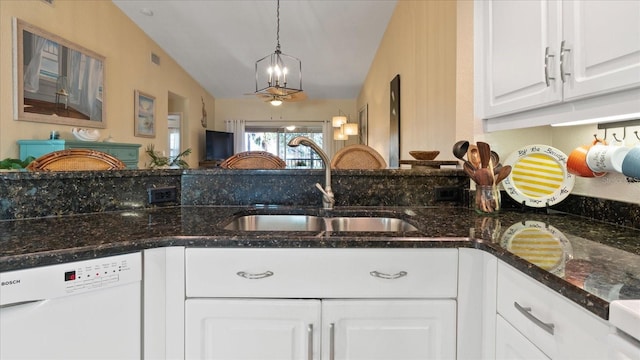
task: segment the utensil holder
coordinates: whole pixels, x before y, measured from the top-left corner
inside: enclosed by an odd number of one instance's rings
[[[485,214],[494,213],[499,211],[501,207],[501,193],[496,185],[476,185],[474,208],[478,214]]]

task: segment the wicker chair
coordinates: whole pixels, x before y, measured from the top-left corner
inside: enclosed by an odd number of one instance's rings
[[[120,160],[106,153],[94,150],[86,149],[67,149],[52,152],[44,155],[35,160],[28,165],[27,169],[31,171],[71,171],[94,170],[118,170],[126,168],[126,164]]]
[[[220,164],[220,168],[237,169],[283,169],[286,167],[286,163],[280,158],[268,152],[260,151],[248,151],[244,152],[238,153],[228,158]]]
[[[387,167],[386,162],[378,152],[372,148],[366,145],[354,144],[342,148],[335,154],[331,162],[331,167],[335,169],[383,169]]]

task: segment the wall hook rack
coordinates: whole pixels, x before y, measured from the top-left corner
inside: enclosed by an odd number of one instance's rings
[[[620,142],[626,138],[626,128],[634,126],[640,126],[640,119],[636,119],[632,120],[628,120],[619,122],[599,123],[597,126],[598,129],[605,129],[605,135],[604,140],[607,136],[607,129],[614,128],[623,128],[623,135],[622,140],[618,139],[615,132],[613,135],[614,139],[618,142]],[[634,132],[639,141],[640,139],[638,135],[638,131],[634,131]],[[597,136],[596,139],[597,141]]]
[[[602,142],[606,140],[607,138],[607,130],[605,127],[604,131],[605,129],[604,133],[604,137],[601,139],[598,138],[598,134],[597,133],[593,135],[595,139],[596,142],[601,142],[602,140]],[[615,137],[615,134],[614,135]]]

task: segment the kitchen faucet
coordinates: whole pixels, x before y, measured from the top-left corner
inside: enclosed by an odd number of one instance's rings
[[[312,148],[321,158],[325,167],[325,185],[324,189],[318,182],[316,186],[323,194],[322,203],[323,201],[323,209],[332,209],[335,202],[334,195],[331,188],[331,170],[330,161],[326,153],[314,141],[307,137],[302,136],[298,136],[289,141],[288,146],[295,147],[302,145]]]

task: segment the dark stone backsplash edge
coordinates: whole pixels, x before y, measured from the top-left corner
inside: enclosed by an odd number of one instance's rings
[[[610,224],[636,229],[640,229],[640,204],[592,197],[581,195],[571,194],[561,202],[550,207],[549,210],[562,212]],[[502,200],[502,205],[504,209],[519,209],[524,212],[531,212],[544,213],[548,211],[546,208],[538,208],[524,207],[513,200],[504,190],[501,194]]]
[[[147,190],[156,187],[176,186],[177,190],[177,201],[166,205],[245,205],[266,204],[298,206],[320,206],[321,198],[314,186],[315,182],[324,183],[324,170],[228,170],[224,169],[190,170],[171,169],[153,170],[137,170],[64,172],[0,172],[0,220],[22,219],[158,207],[163,205],[149,204]],[[336,206],[467,206],[473,197],[469,189],[469,180],[460,169],[425,170],[386,169],[382,170],[332,170]],[[570,194],[565,200],[550,209],[610,224],[636,229],[640,229],[640,204]],[[459,197],[451,201],[436,201],[435,190],[440,187],[452,187],[460,189]],[[502,191],[502,201],[504,209],[519,209],[523,212],[545,213],[548,209],[524,208]]]

